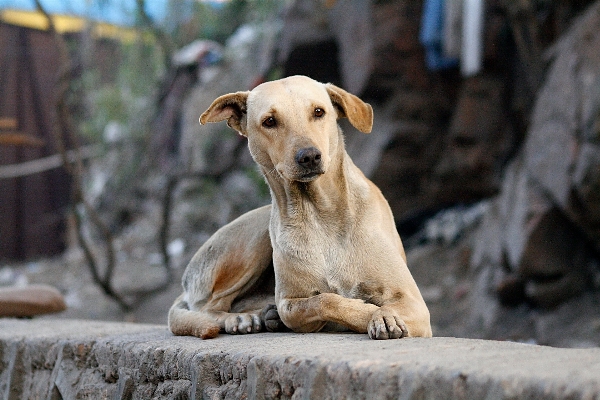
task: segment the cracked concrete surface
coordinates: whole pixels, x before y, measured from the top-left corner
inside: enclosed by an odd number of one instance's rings
[[[203,341],[197,338],[172,336],[166,326],[75,320],[22,320],[0,319],[0,397],[6,399],[223,399],[254,398],[263,399],[435,399],[564,399],[569,398],[600,399],[600,349],[563,349],[517,343],[440,337],[429,339],[370,340],[366,335],[321,333],[315,334],[268,333],[235,336],[222,335],[215,339]]]

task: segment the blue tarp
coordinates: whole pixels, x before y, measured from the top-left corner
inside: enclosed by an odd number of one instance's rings
[[[426,63],[427,67],[431,70],[438,70],[453,67],[458,65],[459,60],[455,58],[449,58],[444,55],[442,47],[445,4],[445,0],[425,0],[423,6],[423,10],[420,33],[420,40],[425,49]]]

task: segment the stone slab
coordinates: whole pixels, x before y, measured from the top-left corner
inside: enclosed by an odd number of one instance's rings
[[[0,324],[0,398],[7,399],[231,399],[245,398],[346,399],[600,399],[600,349],[563,349],[517,343],[454,338],[410,339],[375,341],[364,335],[349,333],[321,333],[313,334],[267,333],[235,336],[223,335],[211,340],[172,336],[166,326],[90,321],[43,319],[34,320],[1,319]]]

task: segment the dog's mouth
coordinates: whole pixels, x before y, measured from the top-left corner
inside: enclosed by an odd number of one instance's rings
[[[289,167],[285,165],[280,165],[274,169],[282,179],[289,182],[297,182],[306,183],[314,181],[322,175],[326,173],[326,169],[321,167],[311,168],[299,168]]]
[[[324,174],[324,171],[320,170],[316,171],[311,171],[306,173],[302,175],[298,178],[296,180],[304,183],[313,181],[319,177],[320,175]]]

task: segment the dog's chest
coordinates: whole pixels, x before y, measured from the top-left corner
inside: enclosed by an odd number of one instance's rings
[[[363,253],[365,246],[357,242],[361,239],[354,238],[352,231],[344,232],[319,228],[305,224],[304,228],[308,227],[311,229],[292,229],[288,227],[278,230],[272,239],[274,251],[277,255],[275,268],[279,268],[282,273],[303,277],[304,283],[311,293],[316,292],[331,292],[349,296],[358,281],[369,279],[364,274],[369,268],[363,268],[366,261]]]
[[[352,251],[351,245],[354,228],[350,226],[338,226],[324,222],[322,218],[311,213],[304,213],[301,217],[291,218],[283,222],[277,221],[271,224],[270,232],[274,250],[294,259],[296,258],[305,262],[322,261],[335,261]]]

